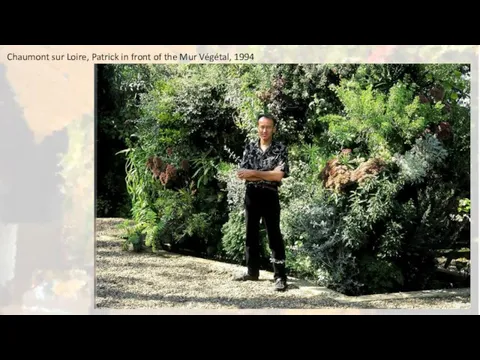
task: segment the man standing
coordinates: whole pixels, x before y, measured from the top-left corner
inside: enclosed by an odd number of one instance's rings
[[[258,280],[259,275],[260,249],[259,233],[260,229],[260,219],[263,218],[266,227],[274,270],[275,290],[282,291],[286,289],[285,248],[280,228],[280,206],[278,190],[282,179],[289,176],[288,150],[286,146],[280,142],[272,139],[276,129],[276,120],[270,115],[261,115],[257,118],[259,139],[248,144],[244,150],[243,157],[237,176],[246,182],[245,203],[246,225],[246,258],[247,272],[234,279],[239,281]]]

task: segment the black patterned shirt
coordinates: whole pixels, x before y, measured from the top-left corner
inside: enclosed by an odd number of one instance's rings
[[[264,152],[260,146],[260,139],[247,144],[244,150],[242,160],[240,164],[240,168],[247,169],[265,171],[270,171],[281,165],[281,169],[284,173],[284,178],[288,177],[290,173],[288,155],[288,148],[281,142],[273,140],[270,146]],[[246,185],[260,185],[265,184],[267,185],[280,186],[280,182],[263,180],[257,181],[250,181],[246,180]]]

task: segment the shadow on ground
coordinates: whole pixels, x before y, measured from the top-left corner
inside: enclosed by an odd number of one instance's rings
[[[176,307],[201,308],[203,309],[212,308],[263,309],[311,309],[334,308],[344,308],[345,306],[335,300],[324,298],[314,301],[301,298],[287,298],[267,299],[264,297],[243,297],[239,298],[219,297],[206,297],[200,296],[194,297],[190,297],[175,295],[151,294],[141,294],[125,291],[116,291],[117,299],[107,300],[97,299],[97,307],[114,308],[125,308],[125,300],[132,299],[146,303],[145,304],[144,308],[171,308],[174,303]],[[363,303],[358,303],[351,307],[369,309],[376,308]],[[154,301],[155,306],[147,304]]]

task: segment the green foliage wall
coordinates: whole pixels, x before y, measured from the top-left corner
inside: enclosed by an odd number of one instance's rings
[[[138,251],[144,246],[192,251],[215,258],[243,263],[244,240],[243,185],[234,175],[245,143],[256,137],[256,115],[263,112],[273,113],[280,121],[275,137],[289,146],[292,176],[284,181],[281,192],[282,217],[281,224],[287,248],[289,270],[294,274],[312,278],[322,284],[349,294],[358,294],[433,287],[436,251],[440,249],[469,247],[470,108],[469,67],[461,65],[360,65],[356,64],[302,65],[224,65],[182,65],[112,66],[109,86],[122,102],[112,106],[121,127],[121,139],[129,148],[115,158],[126,160],[125,188],[131,202],[131,215],[137,225],[130,230],[130,241]],[[267,268],[268,246],[264,240],[263,255]],[[105,117],[101,126],[105,130],[109,121]],[[124,89],[118,84],[130,84]]]

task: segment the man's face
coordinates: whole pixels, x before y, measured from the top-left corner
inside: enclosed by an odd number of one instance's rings
[[[258,124],[258,133],[261,139],[265,141],[266,140],[267,141],[271,139],[273,134],[275,131],[274,124],[273,120],[269,119],[265,117],[263,117],[259,119]]]

